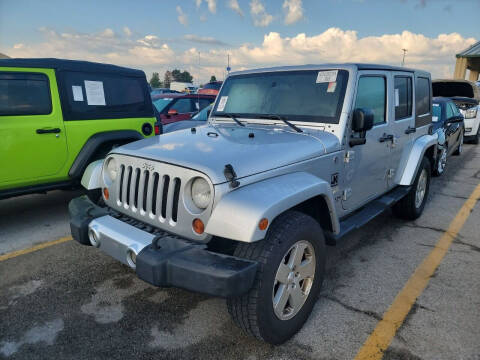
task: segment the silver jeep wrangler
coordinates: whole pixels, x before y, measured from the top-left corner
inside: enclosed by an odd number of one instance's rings
[[[307,319],[317,299],[325,271],[326,245],[335,245],[336,241],[391,207],[396,215],[410,220],[421,216],[428,195],[432,165],[436,154],[436,137],[431,134],[431,74],[422,71],[378,65],[356,64],[329,64],[272,68],[232,73],[224,83],[206,125],[135,142],[112,150],[105,160],[90,164],[81,182],[89,190],[102,189],[103,205],[94,204],[84,197],[76,198],[69,204],[72,236],[81,244],[92,245],[134,269],[138,277],[152,285],[164,287],[172,286],[226,298],[229,311],[236,323],[253,336],[273,344],[282,343],[295,334]]]

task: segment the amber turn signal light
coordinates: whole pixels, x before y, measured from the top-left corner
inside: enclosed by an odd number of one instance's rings
[[[108,188],[103,188],[103,194],[105,199],[108,200],[109,198],[109,193]]]
[[[204,233],[204,223],[199,219],[197,218],[193,220],[192,226],[195,233],[199,234],[199,235]]]
[[[261,219],[258,226],[261,231],[262,229],[262,231],[267,229],[268,225],[268,219],[266,218],[262,218],[264,219]]]

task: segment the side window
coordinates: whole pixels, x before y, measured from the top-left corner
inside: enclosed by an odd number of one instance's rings
[[[412,114],[412,78],[404,76],[395,76],[394,82],[395,108],[395,120],[398,120],[410,117]]]
[[[51,114],[52,108],[48,77],[42,74],[20,73],[0,73],[0,116],[31,115],[42,115]]]
[[[446,118],[448,119],[454,116],[454,111],[451,103],[447,103],[446,112]]]
[[[428,78],[418,77],[416,83],[416,114],[417,116],[431,113],[430,112],[430,82]]]
[[[374,125],[380,124],[386,122],[386,79],[382,76],[363,76],[359,78],[355,108],[367,108],[373,111],[374,117]]]
[[[454,115],[457,116],[461,115],[461,114],[458,108],[455,103],[449,103],[451,104]]]
[[[183,98],[179,99],[169,108],[177,110],[178,113],[187,113],[192,111],[192,105],[193,105],[190,98],[181,99]]]

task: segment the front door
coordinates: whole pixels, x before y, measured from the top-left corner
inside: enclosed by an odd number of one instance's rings
[[[354,109],[361,108],[372,110],[374,117],[374,125],[372,129],[366,132],[366,144],[350,147],[347,140],[348,160],[345,164],[346,168],[342,206],[346,211],[353,210],[384,193],[387,187],[387,173],[390,156],[390,142],[385,138],[389,133],[391,119],[388,111],[390,99],[388,95],[388,73],[380,71],[360,71],[357,80],[357,89]]]
[[[67,156],[67,149],[62,115],[58,96],[52,96],[52,89],[57,90],[53,71],[37,72],[0,71],[0,187],[18,187],[54,176],[61,170],[65,163]]]

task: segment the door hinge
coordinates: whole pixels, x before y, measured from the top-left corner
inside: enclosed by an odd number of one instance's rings
[[[387,174],[387,178],[389,178],[390,179],[394,177],[395,173],[395,169],[388,169]]]
[[[354,160],[355,156],[355,151],[347,151],[345,155],[344,162],[347,163],[348,163]]]
[[[350,197],[352,193],[352,189],[350,188],[346,188],[343,192],[343,193],[342,197],[343,201],[347,201],[349,197]]]

